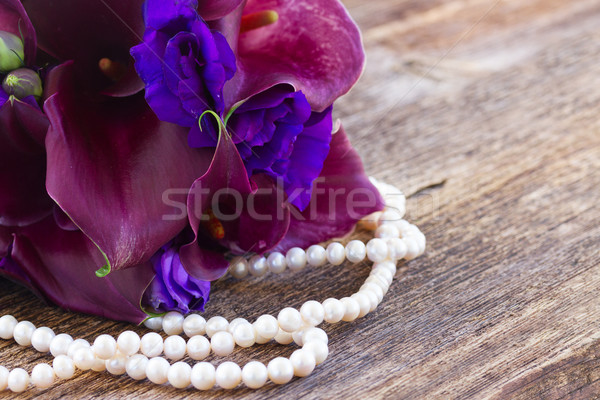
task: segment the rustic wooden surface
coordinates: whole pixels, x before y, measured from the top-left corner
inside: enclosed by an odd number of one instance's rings
[[[251,398],[358,398],[477,398],[516,399],[600,398],[600,59],[600,3],[596,0],[345,0],[362,29],[369,60],[365,74],[356,88],[338,104],[337,110],[372,175],[398,185],[409,195],[409,218],[420,225],[428,237],[428,252],[424,257],[403,265],[392,287],[377,311],[351,324],[324,326],[330,336],[330,358],[307,379],[297,379],[281,388],[270,385],[262,390],[184,392],[106,374],[86,373],[44,392],[32,391],[22,398],[38,396],[45,398],[145,398],[184,397],[217,398],[229,395]],[[345,295],[358,288],[368,272],[366,268],[326,267],[319,271],[307,270],[298,277],[242,282],[224,281],[217,285],[207,314],[254,318],[264,312],[274,313],[283,305],[298,306],[305,300]],[[68,313],[46,306],[26,292],[0,280],[0,311],[88,339],[102,332],[116,334],[130,326]],[[9,343],[0,343],[0,356],[4,364],[29,368],[47,357]],[[234,353],[235,361],[268,360],[276,355],[290,355],[293,348],[267,345],[254,350]]]

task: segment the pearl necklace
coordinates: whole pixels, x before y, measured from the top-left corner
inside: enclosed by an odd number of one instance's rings
[[[393,186],[371,179],[386,200],[386,209],[359,222],[360,227],[376,232],[367,244],[355,239],[346,244],[332,242],[328,246],[314,245],[306,249],[292,248],[285,254],[274,252],[267,257],[255,255],[248,260],[238,257],[231,261],[229,272],[234,278],[242,279],[248,275],[262,276],[268,272],[281,273],[287,268],[297,272],[307,265],[320,266],[326,263],[340,265],[347,259],[352,263],[362,262],[366,258],[373,263],[372,271],[357,293],[341,299],[329,298],[321,303],[313,300],[306,301],[299,309],[288,307],[281,310],[276,317],[265,314],[252,323],[240,317],[230,322],[218,315],[207,320],[198,314],[191,314],[186,317],[177,312],[170,312],[163,316],[147,320],[144,325],[152,330],[163,330],[167,339],[155,332],[146,333],[141,339],[134,331],[125,331],[116,339],[109,335],[99,335],[92,344],[83,339],[74,339],[68,334],[55,335],[52,329],[45,327],[37,328],[30,322],[17,320],[9,315],[0,316],[0,338],[7,340],[14,339],[20,346],[30,346],[42,353],[50,352],[54,359],[51,365],[43,362],[35,366],[30,374],[22,368],[8,369],[0,365],[0,391],[8,389],[14,392],[24,392],[31,383],[41,390],[52,386],[56,378],[69,379],[74,376],[76,367],[81,370],[106,371],[114,375],[127,374],[136,381],[146,379],[158,385],[169,383],[174,387],[184,389],[191,385],[199,390],[208,390],[216,386],[225,389],[233,389],[243,382],[249,388],[257,389],[264,386],[268,379],[275,384],[285,384],[295,376],[304,377],[312,373],[316,365],[323,363],[329,354],[327,333],[318,327],[324,320],[329,323],[350,322],[363,317],[376,309],[387,292],[397,271],[396,262],[401,259],[411,260],[424,253],[426,242],[425,237],[418,228],[404,220],[405,196]],[[257,361],[251,361],[242,368],[234,362],[226,361],[215,367],[210,363],[202,361],[212,352],[219,356],[229,356],[237,345],[244,348],[266,343],[272,340],[285,345],[294,343],[301,347],[288,358],[280,357],[274,358],[266,365]],[[192,367],[186,362],[179,361],[187,355],[191,359],[199,362]],[[182,333],[189,338],[186,343]]]

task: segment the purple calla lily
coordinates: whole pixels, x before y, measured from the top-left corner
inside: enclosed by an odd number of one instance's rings
[[[250,0],[243,6],[243,16],[271,10],[280,15],[276,23],[240,34],[237,38],[228,37],[228,42],[237,42],[237,56],[238,73],[225,85],[224,92],[226,105],[231,106],[239,102],[278,84],[286,83],[291,85],[298,91],[302,91],[315,111],[323,111],[353,86],[362,72],[364,64],[364,54],[360,33],[357,27],[342,4],[336,0],[305,0],[301,1],[287,0]]]

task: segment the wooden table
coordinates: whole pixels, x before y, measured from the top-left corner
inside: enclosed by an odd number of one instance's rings
[[[358,398],[519,398],[591,398],[600,396],[600,95],[600,3],[596,0],[345,0],[363,31],[369,62],[361,82],[336,107],[370,174],[402,187],[410,196],[408,217],[421,226],[428,238],[428,252],[424,257],[402,265],[396,280],[377,311],[353,323],[325,327],[330,336],[330,358],[307,379],[297,379],[281,388],[270,385],[262,390],[214,391],[200,394],[94,373],[80,373],[75,380],[60,384],[40,395],[46,398],[72,397],[161,398],[165,396],[215,398],[231,395],[253,398]],[[245,282],[224,281],[216,286],[207,314],[254,318],[264,312],[276,313],[283,305],[298,306],[305,300],[345,295],[359,287],[368,268],[326,267],[318,271],[306,270],[299,279],[286,277]],[[0,281],[1,312],[90,339],[101,333],[117,334],[130,326],[65,312],[46,306],[22,289]],[[29,368],[35,363],[49,358],[11,343],[0,343],[0,356],[4,364]],[[291,354],[292,348],[266,344],[252,351],[237,351],[232,358],[240,362]],[[41,394],[34,390],[23,397]]]

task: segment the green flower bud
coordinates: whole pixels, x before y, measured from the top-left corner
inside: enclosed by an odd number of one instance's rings
[[[5,78],[2,84],[2,88],[7,94],[12,95],[19,99],[22,99],[33,94],[38,100],[43,94],[43,89],[42,82],[39,76],[35,71],[25,68],[20,68],[9,73]]]
[[[23,66],[24,54],[24,45],[22,40],[14,34],[0,30],[0,73],[7,73]]]

